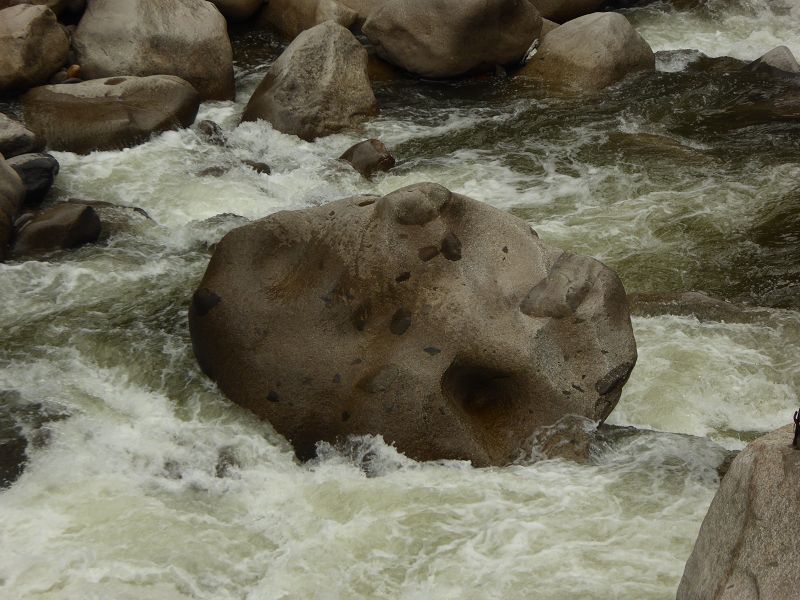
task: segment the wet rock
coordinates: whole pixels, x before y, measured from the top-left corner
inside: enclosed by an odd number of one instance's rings
[[[370,139],[357,143],[344,152],[339,158],[347,162],[365,178],[370,179],[375,172],[385,172],[391,169],[395,164],[395,159],[381,141],[376,139]]]
[[[203,169],[197,172],[197,176],[202,177],[220,177],[227,173],[231,168],[227,165],[214,165]]]
[[[216,122],[209,120],[201,120],[196,126],[199,133],[206,141],[213,144],[222,146],[227,145],[227,138],[221,127]]]
[[[302,32],[327,21],[332,21],[348,29],[356,21],[357,13],[336,0],[270,0],[267,4],[259,17],[259,22],[272,27],[290,40],[294,39]]]
[[[797,539],[797,516],[800,512],[800,451],[791,447],[794,427],[790,425],[777,430],[749,444],[732,463],[705,517],[692,553],[686,565],[677,595],[678,600],[714,599],[725,600],[792,600],[798,597],[800,586],[800,572],[797,568],[800,557],[800,546]]]
[[[48,208],[33,214],[32,218],[26,221],[17,229],[13,249],[14,256],[27,256],[43,254],[61,249],[70,249],[89,243],[94,243],[100,238],[101,224],[99,217],[92,207],[75,203],[57,203]]]
[[[13,484],[23,472],[27,458],[26,453],[28,442],[21,428],[9,414],[0,406],[0,489],[6,488]]]
[[[368,59],[367,70],[370,81],[374,83],[383,83],[395,81],[408,76],[408,74],[380,58],[375,52],[373,47],[368,50]]]
[[[265,0],[210,0],[229,21],[237,22],[245,20],[253,16],[262,6]]]
[[[440,78],[452,77],[475,71],[494,69],[495,65],[504,65],[521,61],[541,31],[543,19],[528,0],[442,0],[436,3],[425,0],[392,0],[372,12],[363,27],[363,31],[375,46],[378,54],[391,63],[423,77]]]
[[[16,156],[7,160],[7,164],[13,168],[20,177],[25,188],[25,204],[37,204],[41,202],[53,184],[56,176],[59,171],[59,163],[52,155],[45,153],[35,153]]]
[[[760,315],[766,315],[769,311],[762,309],[738,305],[713,297],[701,292],[692,291],[687,292],[635,293],[628,296],[632,314],[643,316],[657,316],[667,314],[686,316],[693,316],[701,320],[732,322],[750,322]]]
[[[66,62],[69,49],[69,40],[52,11],[46,7],[24,4],[0,10],[0,88],[0,92],[23,90],[44,83]]]
[[[231,47],[225,19],[212,4],[203,0],[91,0],[80,22],[73,41],[77,63],[81,65],[82,77],[88,79],[121,76],[174,75],[189,82],[197,91],[202,99],[228,100],[234,97],[234,84]]]
[[[231,446],[226,446],[219,449],[217,462],[215,466],[215,476],[219,478],[229,477],[240,465],[235,453],[235,448]]]
[[[0,0],[0,8],[25,4],[45,6],[51,10],[56,15],[61,15],[66,12],[79,13],[83,11],[87,0]]]
[[[518,72],[518,76],[533,78],[546,87],[580,92],[600,90],[622,79],[632,72],[655,69],[655,56],[647,43],[633,28],[623,15],[615,13],[597,13],[577,18],[553,30],[542,42],[537,52],[526,66]]]
[[[565,22],[597,11],[607,0],[530,0],[544,18],[560,24]]]
[[[580,463],[588,463],[591,457],[591,449],[594,436],[597,430],[596,422],[583,416],[573,415],[566,415],[554,424],[537,429],[531,437],[530,443],[534,458],[556,459],[560,458]]]
[[[800,73],[800,66],[790,49],[785,46],[780,46],[771,50],[755,61],[749,64],[746,68],[753,71],[770,71],[775,70],[787,73],[797,74]]]
[[[19,175],[7,163],[0,154],[0,263],[8,257],[8,249],[12,236],[14,223],[21,209],[25,195],[25,190]]]
[[[42,142],[36,138],[35,134],[22,124],[0,113],[0,153],[8,159],[21,154],[25,154],[41,150],[45,147]]]
[[[155,223],[144,209],[133,206],[125,206],[102,201],[98,201],[78,199],[68,199],[68,203],[91,207],[100,219],[101,225],[100,235],[96,241],[103,242],[119,234],[142,234],[147,229],[155,225]]]
[[[256,161],[248,160],[242,160],[242,164],[246,166],[260,174],[271,175],[271,170],[270,166],[265,163]]]
[[[22,97],[26,122],[37,135],[45,140],[50,149],[86,153],[96,150],[119,149],[142,142],[155,133],[191,125],[199,108],[199,96],[192,86],[178,77],[161,75],[146,77],[119,77],[87,81],[71,85],[64,84],[35,88]]]
[[[554,423],[567,413],[602,421],[611,412],[637,358],[624,291],[616,275],[598,262],[545,246],[521,219],[433,184],[416,184],[380,198],[357,196],[307,210],[281,212],[228,233],[217,246],[199,289],[217,301],[190,308],[190,332],[198,362],[230,399],[263,417],[290,440],[301,459],[312,457],[318,440],[330,442],[351,434],[379,434],[412,459],[466,459],[478,466],[511,462],[536,429]],[[438,250],[428,261],[421,261],[418,252],[427,246]],[[279,394],[280,402],[269,401],[270,392]],[[535,302],[538,293],[547,297],[547,302]]]
[[[309,141],[356,125],[369,115],[377,113],[377,103],[367,75],[367,53],[350,31],[332,21],[328,21],[302,33],[291,43],[270,68],[264,79],[252,95],[244,112],[243,121],[266,120],[278,131],[296,135]]]

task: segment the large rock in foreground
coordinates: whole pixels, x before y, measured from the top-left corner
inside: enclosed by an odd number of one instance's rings
[[[306,140],[312,140],[356,125],[368,116],[377,112],[377,104],[367,73],[367,52],[350,31],[331,20],[302,32],[286,49],[273,64],[251,97],[242,116],[243,121],[267,120],[282,133],[294,134]]]
[[[190,84],[175,76],[151,76],[147,77],[119,77],[88,81],[80,83],[45,86],[33,89],[22,97],[26,123],[51,149],[85,153],[97,150],[119,149],[144,141],[153,133],[191,125],[199,107],[199,96]]]
[[[677,596],[677,600],[797,600],[800,588],[800,544],[798,540],[797,517],[800,513],[800,450],[792,449],[793,426],[787,426],[754,441],[734,460],[715,497],[704,520],[694,549],[686,565]]]
[[[44,148],[43,143],[36,138],[35,134],[22,124],[10,118],[4,114],[0,112],[0,154],[2,154],[7,158],[19,155],[38,151]]]
[[[194,350],[202,369],[214,379],[229,398],[266,419],[291,441],[300,458],[313,456],[317,440],[334,442],[349,434],[379,434],[414,459],[467,459],[477,466],[504,464],[519,456],[536,427],[552,424],[568,412],[603,421],[614,407],[637,357],[624,289],[615,273],[595,260],[546,246],[526,223],[509,214],[434,184],[417,184],[381,197],[357,196],[307,210],[278,213],[230,232],[218,245],[191,304],[189,319]]]
[[[527,65],[517,75],[536,79],[548,87],[579,91],[597,91],[622,79],[632,72],[655,69],[655,56],[647,42],[639,35],[624,16],[616,13],[595,13],[575,19],[553,30],[543,39],[538,51]]]
[[[26,4],[0,10],[0,92],[22,90],[44,83],[67,61],[69,47],[69,39],[51,10],[44,6],[34,6]]]
[[[375,46],[378,54],[388,61],[422,77],[445,78],[521,61],[542,29],[542,18],[528,0],[395,0],[385,3],[370,14],[362,30]]]
[[[796,74],[800,73],[800,65],[789,48],[785,46],[778,46],[765,54],[758,59],[749,64],[746,68],[753,71],[765,71],[776,70],[792,74]]]
[[[231,43],[228,37],[226,21],[214,5],[204,0],[91,0],[80,22],[73,40],[77,60],[84,80],[115,76],[175,75],[191,83],[204,99],[231,99],[234,95],[234,84]]]

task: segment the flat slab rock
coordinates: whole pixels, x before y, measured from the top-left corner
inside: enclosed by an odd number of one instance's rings
[[[313,458],[317,441],[334,443],[351,434],[381,434],[402,452],[416,460],[465,459],[477,466],[504,464],[512,461],[537,427],[552,424],[568,413],[600,421],[612,411],[637,357],[624,288],[615,273],[597,261],[544,245],[524,220],[431,183],[408,186],[383,197],[359,196],[304,210],[278,213],[234,230],[222,239],[192,300],[189,317],[193,348],[202,368],[234,402],[269,420],[291,442],[300,458]]]

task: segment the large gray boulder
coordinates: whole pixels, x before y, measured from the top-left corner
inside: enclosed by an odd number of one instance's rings
[[[0,92],[23,90],[44,83],[66,63],[69,50],[69,39],[63,28],[59,25],[53,12],[46,7],[24,4],[0,10]]]
[[[37,139],[34,133],[24,125],[0,112],[0,153],[7,158],[19,155],[38,151],[44,148],[41,140]]]
[[[264,0],[210,0],[227,19],[235,22],[247,19],[254,15],[263,5]]]
[[[78,26],[73,41],[76,57],[84,80],[115,76],[175,75],[191,83],[203,99],[231,99],[234,95],[232,52],[225,19],[213,4],[204,0],[91,0]]]
[[[757,71],[770,70],[776,70],[788,73],[796,74],[800,73],[800,65],[789,48],[785,46],[778,46],[751,63],[746,68],[749,70]]]
[[[529,0],[539,11],[543,18],[548,19],[557,23],[562,23],[597,11],[602,5],[606,3],[606,0]]]
[[[625,17],[617,13],[596,13],[577,18],[551,31],[543,40],[537,52],[525,67],[519,71],[517,75],[535,79],[547,87],[578,91],[597,91],[622,79],[632,72],[655,69],[655,56],[647,42],[638,34]]]
[[[687,563],[677,594],[677,600],[797,600],[800,588],[800,545],[798,541],[797,518],[800,513],[800,450],[792,448],[793,426],[786,426],[752,442],[733,462],[724,478],[704,520],[693,551]]]
[[[190,84],[175,76],[160,75],[147,77],[118,77],[88,81],[80,83],[45,86],[33,89],[22,97],[26,123],[51,149],[85,153],[97,150],[119,149],[144,141],[154,133],[192,125],[199,106],[199,96]]]
[[[13,231],[13,225],[22,206],[25,195],[25,191],[22,181],[15,171],[9,166],[0,153],[0,262],[6,259]]]
[[[422,77],[437,78],[451,77],[521,61],[541,31],[543,19],[528,0],[392,0],[371,13],[363,27],[363,31],[375,46],[378,54],[388,61]]]
[[[332,21],[328,21],[301,33],[286,49],[273,64],[249,101],[242,117],[243,121],[267,120],[279,131],[310,140],[354,126],[377,111],[377,104],[367,73],[367,52],[349,30]]]
[[[523,448],[537,427],[553,424],[565,414],[578,414],[599,422],[614,408],[637,357],[624,289],[615,273],[595,260],[545,245],[524,221],[491,206],[451,192],[437,184],[427,183],[406,187],[385,196],[359,196],[300,211],[281,212],[231,231],[218,245],[192,301],[189,316],[192,343],[200,365],[230,399],[266,419],[291,442],[300,458],[313,456],[317,440],[334,442],[349,434],[379,434],[413,459],[465,459],[477,466],[505,464],[524,453]]]
[[[288,39],[293,39],[302,32],[326,21],[333,21],[345,27],[349,27],[355,23],[358,15],[355,11],[340,3],[335,0],[270,0],[259,17],[260,24],[271,26]]]

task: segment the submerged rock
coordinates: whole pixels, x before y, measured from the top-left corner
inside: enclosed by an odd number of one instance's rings
[[[521,61],[542,30],[542,18],[528,0],[441,0],[437,2],[426,0],[394,0],[385,4],[370,14],[362,29],[374,46],[379,55],[388,61],[422,77],[439,78],[452,77],[479,70],[492,70],[497,65],[505,65]]]
[[[677,600],[796,600],[800,588],[800,548],[797,531],[797,516],[800,510],[800,451],[791,447],[794,426],[786,426],[752,442],[732,463],[705,517],[692,553],[687,563],[677,594]]]
[[[134,234],[142,234],[146,229],[155,225],[155,223],[144,209],[133,206],[127,206],[101,201],[78,199],[70,199],[65,202],[92,208],[99,218],[101,226],[97,242],[103,242],[121,233]]]
[[[66,62],[69,49],[69,39],[51,10],[44,6],[34,6],[26,4],[0,10],[0,92],[23,90],[44,83]]]
[[[8,159],[18,155],[37,152],[43,149],[44,145],[40,140],[36,138],[35,134],[22,124],[0,113],[0,153]]]
[[[196,126],[199,133],[206,141],[213,144],[223,146],[227,145],[227,138],[223,130],[216,122],[209,120],[201,120]]]
[[[346,150],[339,158],[347,162],[365,178],[370,179],[375,172],[385,172],[391,169],[395,164],[395,159],[386,147],[380,140],[374,139],[370,139],[358,143]]]
[[[291,40],[303,32],[327,21],[332,21],[344,27],[349,27],[354,24],[358,16],[356,12],[345,5],[335,0],[269,0],[258,20],[263,24],[273,27],[284,36]]]
[[[193,122],[199,106],[198,94],[191,85],[178,77],[161,75],[146,77],[119,77],[35,88],[22,97],[26,121],[36,134],[47,142],[49,149],[86,153],[96,150],[119,149],[145,141],[151,134],[180,127],[188,127]]]
[[[332,442],[350,434],[379,434],[413,459],[467,459],[477,466],[504,464],[514,460],[534,430],[571,413],[602,421],[612,411],[637,358],[624,289],[615,273],[597,261],[544,245],[526,223],[503,211],[429,183],[409,186],[383,197],[355,196],[312,209],[278,213],[230,232],[219,243],[191,304],[189,319],[194,351],[202,368],[232,400],[266,419],[290,440],[300,458],[312,457],[318,441]]]
[[[54,183],[55,178],[59,171],[59,163],[52,155],[45,153],[35,153],[16,156],[7,160],[8,165],[12,167],[20,177],[25,188],[25,204],[37,204],[41,202]]]
[[[8,487],[16,481],[23,472],[27,458],[27,451],[28,442],[21,428],[9,414],[0,405],[0,490]]]
[[[568,22],[549,33],[529,63],[518,72],[519,76],[533,78],[547,87],[576,91],[597,91],[622,79],[632,72],[655,69],[655,57],[649,45],[634,29],[625,17],[617,13],[597,13],[584,16]]]
[[[600,8],[607,0],[530,0],[544,18],[558,23],[562,23],[594,12]]]
[[[242,117],[243,121],[267,120],[280,132],[296,135],[308,141],[354,126],[377,111],[377,104],[367,73],[367,53],[350,31],[332,21],[328,21],[302,33],[293,41],[273,64],[249,101]]]
[[[97,241],[101,232],[101,221],[92,207],[82,204],[65,202],[56,204],[48,208],[33,214],[31,218],[26,219],[17,230],[13,250],[15,256],[28,256],[42,254],[61,249],[69,249]]]
[[[73,41],[76,58],[85,80],[117,76],[175,75],[189,82],[204,99],[226,100],[234,97],[234,84],[231,47],[225,19],[212,4],[203,0],[92,0],[80,22]]]
[[[7,163],[0,154],[0,263],[7,258],[9,244],[12,237],[14,223],[21,208],[25,197],[25,190],[19,175]]]
[[[789,48],[785,46],[779,46],[768,52],[755,61],[746,66],[748,70],[758,71],[769,70],[776,70],[788,73],[796,74],[800,73],[800,65]]]

